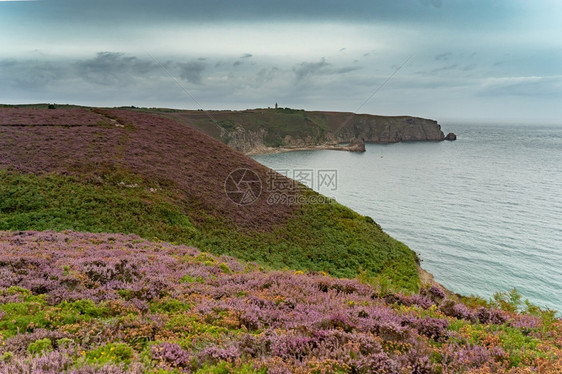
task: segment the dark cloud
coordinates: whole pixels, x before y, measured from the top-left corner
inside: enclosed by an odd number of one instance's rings
[[[319,76],[342,76],[348,73],[362,69],[362,66],[347,66],[339,67],[332,63],[328,63],[324,57],[318,62],[303,62],[293,67],[292,72],[297,83],[300,83]],[[329,80],[332,81],[338,81],[337,77]]]
[[[180,78],[188,81],[194,84],[202,84],[202,79],[203,73],[206,68],[206,64],[200,61],[191,61],[193,62],[183,63],[179,63],[180,69]]]
[[[12,59],[0,60],[0,78],[3,88],[9,87],[13,90],[21,91],[26,90],[31,92],[45,88],[52,90],[59,89],[63,91],[70,87],[83,87],[85,92],[91,90],[91,85],[107,88],[122,88],[136,84],[142,80],[158,79],[166,74],[164,69],[170,62],[162,64],[117,52],[99,52],[92,58],[74,60],[60,59],[53,61],[49,60],[45,61],[32,59]]]
[[[301,81],[313,75],[318,74],[321,70],[325,68],[329,65],[323,57],[320,62],[304,62],[293,68],[295,75],[297,81]]]
[[[150,61],[140,59],[134,56],[127,56],[123,53],[113,52],[98,52],[96,58],[76,61],[73,65],[78,76],[85,80],[93,83],[106,85],[117,84],[125,84],[130,81],[132,77],[145,76],[155,69],[160,68],[158,65]]]
[[[245,64],[249,59],[253,57],[253,55],[248,53],[246,53],[239,57],[239,59],[235,61],[232,65],[235,67]]]
[[[350,67],[345,67],[333,70],[337,74],[345,74],[354,71],[362,69],[361,67],[355,66],[348,66]]]
[[[272,81],[279,76],[280,72],[281,72],[279,68],[275,67],[273,67],[268,69],[266,68],[261,69],[256,75],[256,79],[258,84],[261,84]]]
[[[67,79],[69,74],[68,67],[62,64],[49,61],[28,60],[24,61],[13,59],[7,59],[5,60],[0,60],[0,81],[2,81],[2,88],[21,91],[24,90],[33,90],[56,84],[60,84],[63,80]]]
[[[458,68],[459,66],[459,65],[455,63],[453,64],[452,64],[436,68],[431,71],[431,73],[443,72],[444,71],[454,70]]]
[[[451,58],[452,54],[453,53],[448,52],[447,53],[443,53],[435,56],[434,59],[438,61],[447,61]]]
[[[245,22],[284,21],[298,22],[303,21],[318,21],[387,22],[398,21],[419,23],[436,17],[435,8],[447,11],[447,17],[439,19],[443,22],[453,23],[466,19],[467,13],[480,15],[480,20],[497,21],[503,4],[508,4],[512,0],[498,0],[493,3],[498,3],[483,13],[479,10],[481,4],[474,4],[470,2],[451,2],[444,6],[442,0],[393,0],[357,0],[346,2],[339,0],[324,0],[320,3],[316,0],[295,0],[273,1],[254,0],[236,1],[214,0],[162,0],[158,1],[148,0],[105,0],[87,1],[65,0],[47,0],[35,2],[33,14],[39,18],[44,17],[60,22],[93,23],[99,25],[112,25],[116,27],[120,25],[167,24],[184,24],[188,22],[200,23],[207,22],[232,22],[241,21]]]

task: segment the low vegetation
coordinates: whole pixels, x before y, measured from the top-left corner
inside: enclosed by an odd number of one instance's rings
[[[186,246],[176,246],[163,242],[150,242],[133,235],[47,232],[0,232],[0,372],[148,373],[267,373],[311,373],[332,372],[381,373],[452,373],[527,372],[558,373],[562,366],[562,323],[549,312],[529,307],[519,314],[512,309],[521,303],[500,296],[508,304],[493,305],[482,300],[468,299],[464,302],[434,286],[409,295],[383,290],[378,282],[333,278],[322,272],[267,271],[257,264],[238,261],[226,256],[217,257]]]

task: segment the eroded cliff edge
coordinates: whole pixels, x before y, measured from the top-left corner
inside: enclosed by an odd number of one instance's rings
[[[286,109],[259,109],[240,111],[215,111],[211,112],[195,111],[164,111],[160,110],[160,114],[170,117],[203,131],[235,149],[246,154],[253,154],[306,149],[329,149],[361,152],[365,150],[364,143],[386,143],[428,141],[444,141],[445,137],[440,125],[434,120],[409,116],[385,116],[339,112],[316,112],[284,108]]]

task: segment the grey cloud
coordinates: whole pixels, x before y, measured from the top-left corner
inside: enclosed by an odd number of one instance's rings
[[[76,73],[80,78],[93,83],[106,85],[117,84],[124,84],[132,79],[130,77],[143,76],[148,74],[153,70],[160,67],[149,61],[145,61],[133,56],[127,56],[123,53],[113,52],[98,52],[96,58],[76,61],[72,66],[76,69]]]
[[[337,69],[336,69],[332,72],[339,74],[345,74],[350,72],[355,71],[362,69],[362,68],[357,66],[353,67],[354,66],[348,66],[350,67],[345,67]]]
[[[280,68],[275,67],[271,67],[273,68],[264,68],[259,71],[256,75],[256,81],[258,85],[274,81],[279,75],[281,72]]]
[[[202,84],[202,79],[203,73],[206,68],[206,64],[202,62],[198,61],[193,61],[191,62],[178,64],[180,65],[180,78],[188,81],[194,84]]]
[[[243,55],[239,58],[249,58],[253,57],[253,55],[248,53],[247,53]]]
[[[512,96],[535,97],[562,97],[562,77],[557,76],[555,77],[520,77],[496,79],[487,84],[479,93],[480,96]]]
[[[68,70],[66,65],[57,63],[45,61],[8,59],[0,61],[0,79],[3,83],[4,88],[10,87],[17,90],[33,90],[55,84],[59,81],[66,79],[68,76]]]
[[[147,59],[140,59],[134,56],[128,56],[124,53],[112,52],[98,52],[94,58],[74,60],[63,59],[54,61],[47,61],[23,59],[0,60],[0,80],[5,88],[9,86],[18,91],[25,90],[32,91],[47,87],[51,90],[59,89],[64,90],[66,86],[76,87],[85,84],[101,86],[105,89],[127,87],[137,83],[141,80],[148,81],[156,77],[165,75],[163,67],[169,66],[170,62],[164,62],[162,66]]]
[[[443,53],[435,56],[434,59],[438,61],[445,61],[449,60],[452,55],[452,53],[448,52],[447,53]]]
[[[35,1],[36,15],[57,22],[73,22],[77,24],[92,23],[123,30],[130,26],[134,27],[149,23],[159,25],[184,24],[188,22],[249,22],[288,21],[295,22],[320,20],[320,21],[385,22],[399,21],[421,23],[428,21],[464,25],[468,15],[472,17],[479,16],[480,21],[497,22],[499,16],[505,15],[504,4],[508,4],[511,0],[495,0],[493,6],[460,1],[445,3],[441,0],[396,1],[380,0],[357,0],[346,2],[339,0],[323,0],[320,6],[318,0],[296,0],[274,1],[253,0],[237,1],[211,0],[202,1],[192,0],[163,0],[156,2],[152,0],[98,0],[90,2],[70,0]],[[437,18],[439,14],[433,11],[438,7],[447,16]],[[488,8],[485,13],[481,10],[484,6]]]
[[[446,71],[457,69],[459,65],[455,63],[453,64],[448,65],[433,69],[430,73],[434,73]]]
[[[359,66],[345,66],[337,68],[327,62],[324,57],[318,62],[305,62],[301,63],[293,68],[292,70],[295,75],[296,82],[299,82],[305,80],[314,76],[323,75],[341,75],[349,73],[353,71],[361,70],[363,68]]]
[[[321,70],[329,65],[323,57],[320,62],[312,63],[308,62],[304,62],[293,68],[293,71],[295,74],[297,82],[307,78],[320,72]]]

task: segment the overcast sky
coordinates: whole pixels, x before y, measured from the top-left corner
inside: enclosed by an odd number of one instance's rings
[[[163,0],[108,0],[86,1],[74,0],[0,1],[0,103],[56,102],[100,106],[136,105],[195,109],[241,109],[272,106],[277,102],[283,107],[393,115],[404,114],[431,118],[441,121],[481,121],[562,124],[562,0],[316,0],[277,1],[257,0]]]

